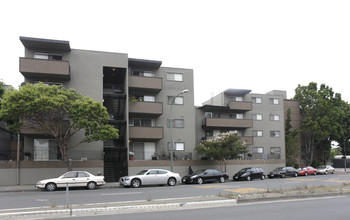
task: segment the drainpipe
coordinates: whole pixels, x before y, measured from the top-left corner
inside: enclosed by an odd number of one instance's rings
[[[17,175],[16,182],[18,186],[20,184],[20,180],[19,177],[20,179],[19,170],[19,157],[20,141],[20,134],[18,134],[17,147],[17,154],[16,169]]]

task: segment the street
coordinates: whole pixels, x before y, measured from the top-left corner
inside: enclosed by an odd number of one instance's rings
[[[164,186],[151,186],[136,188],[125,188],[121,187],[111,188],[99,188],[95,190],[77,189],[71,189],[69,192],[69,205],[80,204],[86,204],[107,203],[129,201],[145,201],[149,200],[188,197],[205,196],[217,195],[220,194],[257,192],[267,190],[279,190],[290,189],[302,186],[315,186],[340,185],[344,183],[350,183],[350,174],[336,174],[334,175],[325,175],[293,177],[281,179],[280,178],[274,179],[256,180],[248,182],[247,181],[233,182],[231,180],[224,183],[210,183],[199,185],[188,185],[178,184],[174,187]],[[53,192],[39,191],[41,190],[26,192],[4,193],[0,193],[0,209],[16,209],[34,207],[49,207],[64,206],[66,203],[66,192],[64,189]]]

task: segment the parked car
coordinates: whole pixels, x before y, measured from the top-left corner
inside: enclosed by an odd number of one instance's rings
[[[130,187],[136,188],[142,185],[164,185],[175,186],[177,182],[181,182],[181,178],[179,174],[167,170],[161,169],[149,169],[147,170],[143,170],[138,173],[138,174],[130,176],[125,176],[121,177],[119,181],[121,186],[128,187],[132,186]]]
[[[240,180],[245,180],[249,181],[255,179],[259,179],[264,180],[265,178],[264,170],[262,168],[250,167],[248,168],[244,168],[239,171],[233,176],[233,180],[235,181]]]
[[[303,176],[312,175],[316,175],[317,173],[317,169],[315,169],[315,168],[311,166],[307,166],[307,167],[300,168],[298,169],[299,171],[299,175]]]
[[[292,167],[279,167],[268,173],[268,178],[272,178],[276,177],[285,178],[286,176],[290,176],[297,177],[299,173],[300,172],[296,169]]]
[[[211,182],[218,181],[222,183],[223,183],[230,177],[225,173],[215,169],[205,169],[203,170],[199,170],[190,175],[186,176],[183,177],[182,180],[183,183],[196,183],[201,184],[207,182]]]
[[[48,191],[53,191],[61,187],[66,187],[67,183],[69,187],[85,187],[89,189],[94,189],[98,186],[105,185],[104,176],[96,176],[88,172],[84,171],[71,171],[66,173],[65,173],[57,178],[56,178],[41,180],[36,183],[36,187],[39,189],[45,189]]]
[[[320,166],[316,168],[318,172],[316,173],[319,174],[323,174],[328,175],[326,174],[330,173],[334,174],[335,172],[335,170],[332,166],[328,165],[323,165],[321,166]]]

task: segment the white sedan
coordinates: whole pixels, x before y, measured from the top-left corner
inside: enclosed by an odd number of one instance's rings
[[[142,185],[164,185],[166,184],[170,186],[175,186],[177,182],[181,182],[181,176],[177,173],[162,169],[150,169],[146,170],[141,170],[138,174],[130,176],[125,176],[120,178],[120,182],[119,180],[121,186],[128,187],[133,186],[131,187],[136,188]]]
[[[67,183],[69,187],[85,187],[89,189],[93,189],[97,186],[105,185],[104,176],[96,176],[88,172],[84,171],[71,171],[64,174],[57,178],[48,179],[42,180],[37,182],[36,187],[36,188],[41,189],[45,189],[48,191],[53,191],[61,187],[66,187]]]

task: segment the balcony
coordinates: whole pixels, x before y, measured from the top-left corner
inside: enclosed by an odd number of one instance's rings
[[[66,80],[70,80],[70,69],[69,62],[67,61],[45,60],[40,59],[24,58],[20,58],[20,71],[24,77],[28,78],[43,79],[51,79]]]
[[[240,140],[245,142],[247,145],[252,145],[253,143],[253,137],[247,137],[249,136],[245,137],[240,137]],[[205,137],[205,140],[208,140],[213,138],[213,136],[209,136]]]
[[[142,116],[143,115],[154,116],[158,116],[163,114],[163,103],[159,102],[136,102],[134,103],[130,103],[129,106],[129,114],[132,115],[138,115]]]
[[[253,125],[253,121],[250,119],[240,119],[222,118],[204,118],[203,121],[202,127],[211,128],[215,129],[216,128],[220,129],[221,128],[237,129],[242,128],[251,128]]]
[[[252,109],[252,102],[244,102],[230,101],[229,103],[229,107],[231,110],[246,111],[251,111]]]
[[[163,138],[163,127],[129,127],[129,138],[132,139],[141,139],[158,140]]]
[[[133,76],[129,75],[128,78],[128,82],[129,88],[131,88],[141,91],[139,92],[145,91],[149,91],[160,92],[158,91],[162,90],[162,78],[150,77]]]

